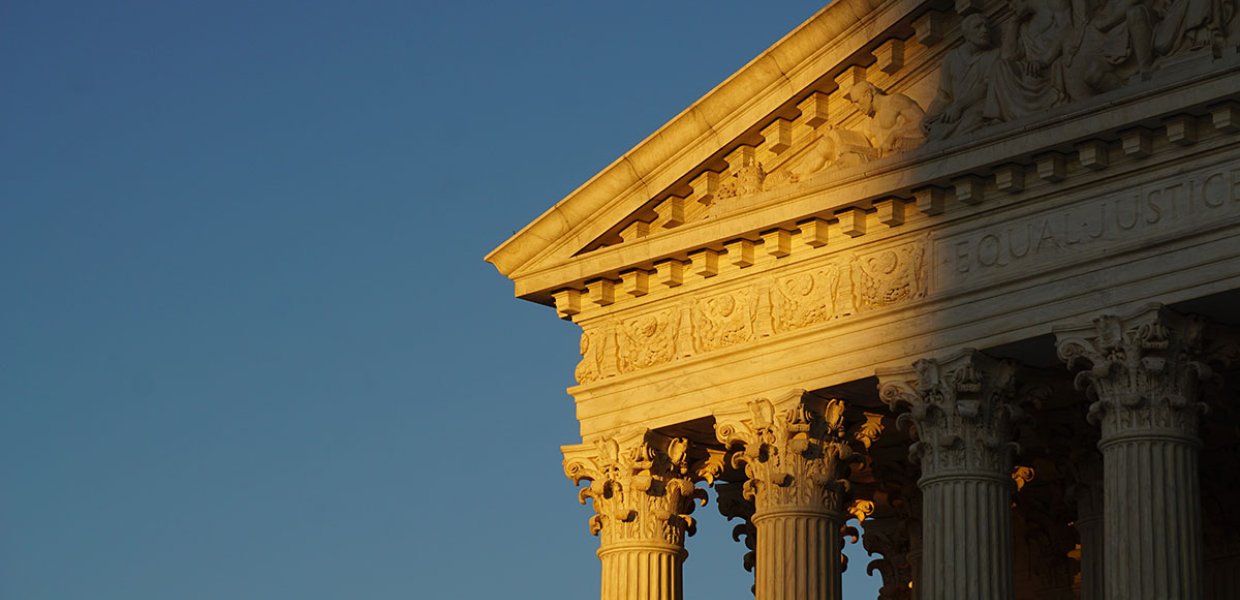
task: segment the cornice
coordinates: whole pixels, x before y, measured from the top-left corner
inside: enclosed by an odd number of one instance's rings
[[[490,253],[485,259],[506,276],[517,276],[534,260],[566,245],[585,245],[594,237],[674,183],[783,106],[792,97],[808,89],[816,81],[921,7],[922,0],[836,0],[767,50]]]
[[[1020,192],[1023,179],[1041,179],[1069,185],[1066,177],[1082,176],[1107,168],[1110,152],[1123,159],[1143,158],[1143,144],[1128,139],[1132,135],[1176,137],[1181,127],[1193,127],[1199,114],[1211,126],[1230,131],[1240,97],[1240,55],[1234,53],[1219,60],[1206,55],[1196,64],[1165,72],[1164,76],[1028,119],[998,126],[969,142],[932,144],[907,153],[844,170],[825,173],[800,184],[747,197],[745,210],[685,225],[663,234],[602,248],[568,262],[514,277],[518,297],[550,305],[553,296],[576,293],[603,306],[612,304],[590,296],[593,282],[623,285],[626,272],[644,271],[660,282],[660,264],[681,262],[686,277],[710,277],[714,274],[699,271],[693,260],[704,252],[715,253],[718,260],[728,261],[728,245],[738,240],[752,240],[755,252],[766,252],[764,233],[781,229],[792,236],[791,252],[812,250],[822,245],[817,233],[809,237],[805,223],[811,220],[831,229],[821,240],[864,236],[865,224],[856,229],[856,220],[897,227],[902,220],[892,211],[915,210],[937,216],[945,205],[971,210],[986,205],[986,193]],[[578,312],[559,306],[562,318]],[[650,289],[663,289],[653,282]]]

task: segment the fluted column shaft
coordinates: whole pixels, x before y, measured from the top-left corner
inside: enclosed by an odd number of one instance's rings
[[[626,542],[613,544],[602,548],[597,552],[602,564],[601,600],[679,600],[683,599],[682,565],[687,553],[681,548],[672,544]]]
[[[1011,480],[1006,475],[990,476],[955,476],[923,479],[923,564],[920,597],[929,600],[982,600],[1012,598],[1014,594],[1012,572]]]
[[[845,517],[837,513],[811,510],[780,510],[755,514],[754,521],[757,531],[755,597],[764,600],[798,600],[803,599],[842,600],[842,587],[840,573],[841,539],[839,531]]]
[[[1076,379],[1079,386],[1088,390],[1094,400],[1089,409],[1089,421],[1101,425],[1099,448],[1103,454],[1104,556],[1104,587],[1106,600],[1199,600],[1203,599],[1202,562],[1201,497],[1198,477],[1200,382],[1210,376],[1210,370],[1200,359],[1206,325],[1199,318],[1182,316],[1159,306],[1151,306],[1129,317],[1102,316],[1088,326],[1056,330],[1058,351],[1069,367],[1082,368]]]
[[[688,442],[683,438],[668,438],[648,431],[633,440],[602,439],[592,446],[565,447],[565,472],[575,483],[590,482],[579,494],[582,504],[591,499],[596,514],[589,521],[591,532],[601,538],[598,553],[601,564],[600,599],[605,600],[679,600],[683,598],[682,565],[687,556],[683,540],[694,531],[693,509],[695,500],[705,501],[705,491],[695,488],[688,458]]]
[[[1011,495],[1013,490],[1011,427],[1026,395],[1017,388],[1015,362],[999,361],[974,351],[968,350],[948,360],[919,360],[912,370],[879,371],[881,397],[894,409],[907,408],[899,422],[913,426],[916,441],[910,449],[910,457],[921,464],[922,517],[921,566],[915,588],[921,600],[1010,600],[1014,599]]]
[[[842,400],[821,401],[798,392],[779,403],[791,407],[781,411],[767,399],[753,401],[749,418],[723,419],[716,426],[717,438],[732,450],[731,463],[745,470],[744,498],[754,504],[752,522],[756,530],[755,592],[756,600],[842,600],[841,526],[845,519],[844,492],[849,463],[856,457],[844,437]]]
[[[1202,599],[1200,500],[1198,474],[1198,445],[1191,440],[1169,436],[1151,434],[1147,436],[1127,436],[1103,440],[1100,444],[1104,458],[1104,498],[1107,545],[1105,551],[1105,572],[1106,598],[1113,600]]]

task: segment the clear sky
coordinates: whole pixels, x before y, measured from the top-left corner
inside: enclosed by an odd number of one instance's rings
[[[267,600],[477,598],[581,599],[597,594],[596,542],[560,464],[559,445],[578,441],[569,387],[577,357],[577,329],[546,308],[512,299],[512,287],[482,256],[821,7],[809,1],[423,3],[419,2],[108,0],[48,2],[16,0],[0,4],[0,597],[6,600]],[[700,512],[702,533],[689,541],[686,588],[691,598],[750,598],[741,553],[712,504]],[[865,558],[856,556],[848,575],[861,575]]]

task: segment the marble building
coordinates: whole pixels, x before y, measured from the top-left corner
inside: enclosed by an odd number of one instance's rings
[[[514,282],[516,297],[545,305],[583,330],[573,395],[582,438],[563,447],[565,473],[577,484],[599,547],[603,600],[681,599],[684,544],[702,504],[734,520],[758,599],[841,599],[842,544],[861,529],[870,569],[882,577],[881,599],[962,600],[1220,600],[1240,598],[1240,271],[1240,17],[1236,0],[836,0],[488,255],[487,260]]]

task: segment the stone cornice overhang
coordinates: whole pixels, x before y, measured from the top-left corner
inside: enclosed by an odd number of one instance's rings
[[[1229,211],[1210,218],[1200,214],[1192,230],[1179,225],[1156,234],[1109,241],[1105,252],[1087,250],[1059,260],[964,282],[936,281],[925,298],[768,337],[757,343],[739,344],[570,388],[584,438],[622,429],[636,422],[653,429],[725,412],[743,410],[745,401],[791,388],[818,389],[870,377],[877,368],[905,367],[920,357],[949,354],[965,347],[987,348],[1046,334],[1054,323],[1083,321],[1095,317],[1102,306],[1134,307],[1149,302],[1173,303],[1240,287],[1240,188],[1237,184]],[[1230,169],[1240,177],[1240,146],[1234,125],[1204,141],[1182,146],[1170,145],[1151,157],[1122,160],[1105,169],[1085,172],[1058,183],[1037,185],[1032,193],[1010,194],[995,211],[961,210],[954,222],[947,213],[883,232],[874,245],[888,247],[909,240],[955,240],[992,231],[997,223],[1025,223],[1040,215],[1058,215],[1092,199],[1131,195],[1127,192],[1161,179],[1177,186],[1176,176],[1195,171]],[[732,292],[743,287],[736,277],[723,285]],[[806,262],[805,268],[831,257],[824,255]]]
[[[846,67],[846,61],[875,43],[883,33],[906,25],[929,4],[923,0],[835,0],[635,147],[491,252],[485,259],[510,278],[521,279],[550,254],[559,254],[569,258],[584,246],[741,137],[752,132],[794,97],[808,90],[825,76]],[[516,296],[547,304],[552,302],[544,290],[531,292],[519,283]]]
[[[843,172],[827,173],[786,190],[775,190],[750,197],[746,210],[719,218],[685,225],[667,233],[596,250],[568,262],[514,276],[517,297],[550,304],[551,293],[564,288],[585,288],[587,280],[620,278],[620,272],[636,268],[650,269],[655,262],[668,258],[683,259],[690,252],[704,248],[721,249],[725,242],[777,227],[795,228],[797,222],[815,216],[829,217],[836,211],[850,206],[869,207],[872,202],[892,197],[912,198],[915,190],[929,186],[950,187],[953,180],[968,175],[986,176],[994,167],[1006,164],[1032,164],[1037,156],[1055,152],[1070,153],[1083,141],[1115,139],[1121,132],[1134,128],[1160,126],[1165,118],[1186,113],[1204,113],[1213,105],[1236,99],[1240,84],[1240,57],[1233,53],[1219,60],[1205,61],[1108,94],[987,130],[970,141],[925,146],[917,150]]]

